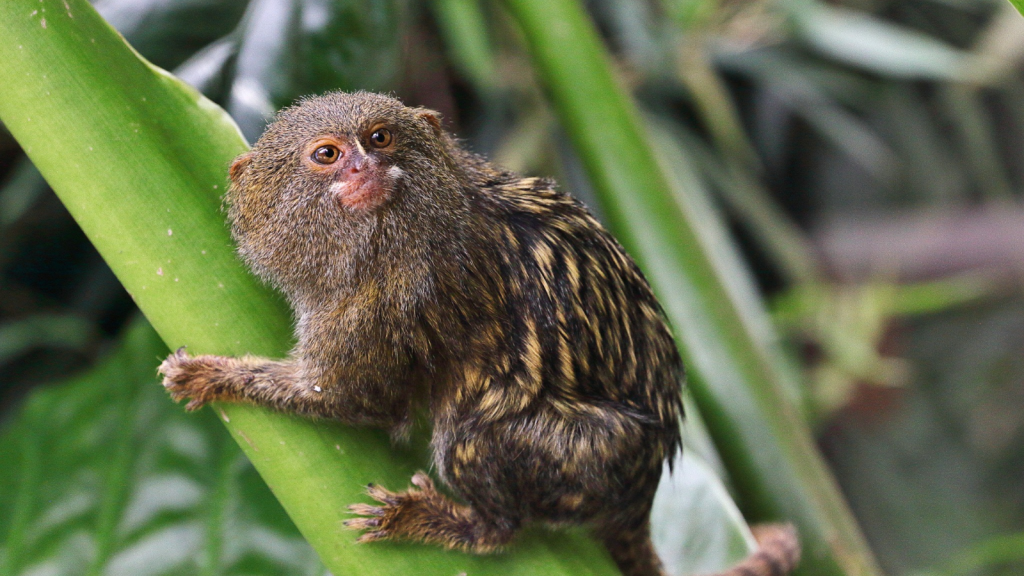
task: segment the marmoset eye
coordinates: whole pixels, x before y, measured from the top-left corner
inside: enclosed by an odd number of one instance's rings
[[[391,144],[393,138],[391,132],[385,128],[381,128],[374,131],[370,137],[370,142],[373,147],[380,148],[385,148]]]
[[[340,150],[336,147],[332,145],[325,145],[317,148],[312,154],[312,158],[316,163],[327,165],[332,164],[338,160],[342,155]]]

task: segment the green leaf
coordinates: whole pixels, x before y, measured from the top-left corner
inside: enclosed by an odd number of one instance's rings
[[[894,24],[861,12],[807,0],[792,0],[790,13],[796,25],[798,35],[821,52],[838,60],[882,74],[900,77],[948,81],[970,81],[979,70],[970,54],[937,39],[907,27]]]
[[[743,526],[743,519],[713,470],[698,456],[686,451],[678,461],[674,472],[665,471],[652,509],[652,538],[667,571],[671,574],[709,574],[728,566],[747,555],[756,545],[748,530],[738,531],[734,526]]]
[[[684,402],[687,418],[683,427],[684,448],[671,473],[666,467],[655,498],[651,515],[652,537],[655,546],[668,572],[676,575],[707,574],[721,570],[733,564],[755,549],[756,544],[741,514],[721,480],[725,470],[690,395],[684,395]]]
[[[117,351],[86,374],[58,386],[36,389],[0,438],[0,574],[199,574],[242,575],[246,574],[319,575],[327,572],[243,455],[210,411],[190,416],[166,400],[153,371],[153,361],[168,351],[147,323],[138,321],[129,329]]]
[[[529,45],[537,71],[585,166],[613,231],[646,272],[671,320],[691,370],[690,387],[728,469],[742,508],[755,518],[787,519],[797,523],[806,552],[799,572],[807,575],[876,574],[880,572],[787,390],[776,340],[771,332],[762,303],[735,272],[734,259],[721,258],[720,238],[726,234],[707,218],[703,198],[696,194],[674,194],[636,107],[613,74],[609,58],[592,24],[576,0],[505,0]]]
[[[955,576],[965,575],[977,573],[981,568],[992,568],[999,565],[1012,563],[1019,569],[1024,560],[1024,531],[1018,533],[999,535],[972,546],[946,568],[945,573]]]
[[[494,58],[487,31],[485,17],[479,0],[432,0],[431,5],[444,38],[449,56],[461,74],[471,81],[478,90],[485,94],[494,89],[497,82]]]
[[[43,346],[59,347],[73,349],[85,348],[93,334],[93,326],[83,318],[72,315],[37,314],[26,318],[0,324],[0,366],[14,357],[32,348]]]
[[[1024,15],[1024,0],[1009,0],[1009,2],[1013,7],[1017,9],[1017,11]]]

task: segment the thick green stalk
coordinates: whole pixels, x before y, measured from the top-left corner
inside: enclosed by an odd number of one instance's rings
[[[222,110],[173,77],[145,62],[102,20],[85,0],[6,0],[0,3],[0,116],[171,349],[187,344],[194,353],[283,355],[290,347],[291,318],[281,298],[261,286],[236,260],[220,206],[228,163],[247,146],[234,125]],[[493,557],[479,557],[422,545],[394,543],[355,545],[353,534],[342,529],[348,503],[367,500],[361,491],[368,481],[402,489],[415,469],[412,450],[393,448],[384,433],[300,420],[250,407],[218,405],[216,411],[333,574],[614,574],[608,555],[589,538],[577,534],[531,532],[511,553]]]
[[[749,302],[740,302],[718,263],[713,260],[686,198],[674,199],[635,106],[613,74],[611,62],[592,25],[577,0],[505,0],[532,51],[534,63],[600,197],[612,229],[648,275],[672,321],[691,369],[691,387],[728,469],[744,510],[755,519],[789,519],[798,525],[805,549],[801,575],[879,575],[879,570],[831,476],[816,449],[807,426],[785,396],[768,347],[755,337]]]

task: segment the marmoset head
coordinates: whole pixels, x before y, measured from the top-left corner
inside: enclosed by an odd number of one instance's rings
[[[256,272],[290,293],[309,286],[341,286],[346,274],[352,275],[353,257],[372,255],[423,232],[422,227],[459,209],[463,178],[454,155],[457,145],[441,128],[437,114],[427,109],[407,107],[394,98],[366,92],[335,93],[304,99],[295,106],[282,110],[252,149],[235,160],[230,169],[232,184],[227,196],[232,230],[242,255]]]
[[[263,177],[273,176],[287,179],[287,184],[299,185],[308,191],[325,191],[341,207],[352,213],[371,211],[391,200],[402,178],[408,174],[402,165],[424,168],[440,160],[438,152],[443,148],[441,127],[436,113],[422,108],[408,108],[396,99],[373,93],[334,93],[301,100],[298,105],[282,110],[251,151],[240,156],[233,163],[230,173],[233,182],[242,183],[251,167]],[[437,170],[443,166],[430,166]],[[262,193],[272,192],[261,188]]]

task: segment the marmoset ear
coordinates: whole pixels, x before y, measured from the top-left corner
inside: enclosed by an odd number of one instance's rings
[[[232,181],[236,181],[246,169],[252,158],[252,152],[250,151],[238,156],[233,162],[229,170],[229,177]]]
[[[443,130],[440,118],[440,113],[426,108],[418,108],[416,111],[416,116],[427,121],[433,128],[436,134],[440,135]]]

